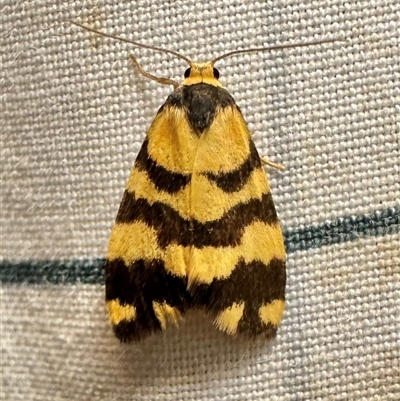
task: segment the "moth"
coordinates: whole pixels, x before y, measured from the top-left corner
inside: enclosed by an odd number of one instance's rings
[[[185,312],[191,308],[201,308],[209,314],[217,328],[231,335],[241,334],[253,337],[260,334],[273,339],[282,318],[285,304],[286,258],[283,237],[263,164],[281,167],[260,158],[243,115],[231,95],[220,83],[216,62],[236,54],[281,48],[277,47],[234,51],[204,63],[196,63],[176,52],[145,45],[99,32],[81,25],[73,23],[90,31],[139,46],[171,54],[189,63],[181,84],[167,78],[159,78],[145,71],[132,55],[131,60],[141,74],[162,84],[172,85],[174,89],[157,113],[148,131],[129,178],[110,237],[105,267],[106,306],[115,335],[123,342],[140,340],[152,333],[165,330],[169,324],[177,324]]]

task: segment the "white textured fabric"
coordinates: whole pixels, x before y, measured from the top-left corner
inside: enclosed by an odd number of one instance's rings
[[[399,248],[400,234],[362,240],[356,245],[349,243],[293,254],[288,263],[289,278],[287,288],[288,301],[284,321],[275,344],[270,348],[261,342],[238,341],[216,331],[207,318],[195,312],[189,314],[179,329],[171,329],[160,335],[156,335],[137,345],[121,345],[114,337],[106,321],[103,303],[103,288],[95,285],[15,287],[3,288],[2,298],[7,300],[3,318],[7,329],[3,334],[4,349],[3,362],[6,400],[103,400],[172,401],[221,399],[232,400],[347,400],[397,400],[400,393],[399,366],[400,340],[399,336],[400,286]]]
[[[133,53],[148,72],[180,80],[187,67],[181,60],[94,35],[64,21],[68,18],[109,33],[177,51],[201,62],[234,49],[343,38],[345,42],[237,56],[220,62],[221,81],[234,96],[251,128],[260,154],[287,167],[284,172],[268,170],[278,214],[286,230],[305,227],[346,216],[359,216],[400,206],[400,4],[399,0],[353,1],[236,1],[212,2],[88,1],[70,2],[33,0],[20,2],[2,1],[1,6],[1,202],[1,261],[49,260],[103,257],[110,232],[130,169],[152,119],[171,89],[146,80],[134,70],[127,56]],[[240,400],[397,400],[400,393],[400,234],[394,233],[290,254],[288,266],[287,310],[274,347],[234,340],[215,331],[206,317],[191,313],[181,327],[153,337],[138,345],[119,345],[108,326],[103,305],[103,285],[2,285],[2,398],[7,401],[22,400],[209,400],[213,399]]]
[[[400,191],[399,168],[399,101],[400,97],[399,44],[399,2],[383,0],[372,5],[368,2],[355,2],[353,6],[338,2],[329,7],[323,2],[295,3],[255,3],[246,7],[239,2],[227,2],[224,7],[190,1],[170,4],[139,2],[119,2],[114,5],[90,2],[67,5],[63,3],[17,2],[4,7],[3,22],[3,121],[2,171],[5,188],[3,192],[3,256],[9,258],[61,258],[102,256],[130,169],[151,120],[171,89],[148,81],[134,71],[127,55],[134,53],[146,69],[159,75],[180,78],[187,67],[182,61],[91,34],[62,20],[70,18],[108,32],[135,39],[144,43],[172,48],[201,61],[237,48],[319,40],[326,38],[346,38],[349,42],[234,57],[220,63],[221,80],[235,98],[249,124],[260,152],[271,160],[285,164],[285,173],[270,171],[274,198],[282,222],[287,227],[313,223],[348,214],[366,213],[393,205]]]

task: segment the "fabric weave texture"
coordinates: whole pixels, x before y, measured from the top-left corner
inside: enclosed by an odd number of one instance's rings
[[[400,9],[399,0],[313,1],[235,1],[214,2],[176,1],[65,1],[1,2],[1,211],[0,253],[2,378],[1,398],[8,401],[25,400],[132,400],[145,401],[218,400],[398,400],[400,388]],[[287,309],[277,338],[272,344],[229,337],[217,331],[200,310],[189,313],[179,328],[173,328],[138,344],[120,345],[110,329],[104,307],[103,262],[109,235],[132,165],[154,115],[172,90],[145,79],[134,70],[128,55],[133,54],[148,72],[180,81],[187,66],[173,57],[94,35],[66,22],[68,18],[102,31],[179,52],[196,61],[204,61],[235,49],[317,41],[331,38],[346,39],[335,43],[236,56],[217,63],[222,82],[244,113],[260,155],[285,166],[285,172],[267,169],[277,211],[284,229],[288,255]]]

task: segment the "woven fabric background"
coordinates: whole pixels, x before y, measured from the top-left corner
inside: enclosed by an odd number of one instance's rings
[[[313,1],[306,0],[197,2],[193,0],[177,1],[3,1],[1,5],[1,254],[1,292],[2,400],[91,400],[230,400],[398,400],[400,385],[400,6],[399,0]],[[219,62],[221,80],[243,110],[261,155],[286,166],[285,172],[268,170],[275,202],[285,233],[288,255],[287,311],[276,341],[271,344],[234,339],[216,331],[201,312],[189,313],[181,326],[134,345],[120,345],[109,328],[103,303],[102,264],[108,239],[129,172],[152,119],[171,89],[146,80],[134,70],[127,56],[134,54],[149,72],[179,80],[187,66],[181,60],[94,35],[64,21],[69,18],[105,32],[181,52],[199,62],[235,49],[343,38],[345,42],[237,56]]]

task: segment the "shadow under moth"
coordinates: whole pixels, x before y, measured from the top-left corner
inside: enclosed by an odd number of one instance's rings
[[[165,330],[169,323],[177,324],[184,313],[191,308],[202,308],[211,316],[216,327],[230,335],[241,334],[252,336],[263,334],[268,338],[274,338],[284,312],[286,275],[284,242],[263,164],[281,167],[260,158],[242,114],[229,92],[221,86],[215,63],[223,58],[242,53],[299,46],[294,45],[234,51],[206,63],[196,63],[174,51],[148,46],[99,32],[87,27],[74,23],[92,32],[147,48],[172,54],[186,61],[189,65],[181,84],[170,79],[155,77],[142,69],[135,58],[131,56],[132,62],[141,74],[162,84],[173,85],[174,89],[154,118],[134,165],[111,233],[106,260],[106,305],[115,335],[124,342],[142,339],[151,333]]]

